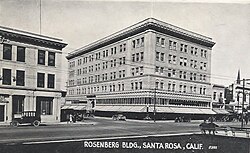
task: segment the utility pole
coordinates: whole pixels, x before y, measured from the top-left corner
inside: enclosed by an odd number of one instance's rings
[[[156,87],[154,90],[154,122],[156,122]]]
[[[241,124],[241,128],[243,128],[244,124],[244,117],[243,119],[244,115],[244,108],[245,94],[245,79],[243,79],[243,96],[242,105],[242,109],[241,120],[242,120]]]

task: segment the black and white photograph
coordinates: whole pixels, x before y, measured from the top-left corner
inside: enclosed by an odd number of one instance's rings
[[[141,0],[0,0],[0,153],[136,153],[250,153],[250,0]]]

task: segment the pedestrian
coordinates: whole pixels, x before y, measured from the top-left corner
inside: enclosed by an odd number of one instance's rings
[[[68,114],[67,113],[66,117],[67,125],[70,121],[70,115]]]
[[[73,121],[73,115],[71,113],[69,116],[69,122],[72,123]]]
[[[204,122],[199,125],[200,128],[203,134],[206,134],[207,127],[207,123],[205,119]]]
[[[245,117],[245,119],[244,119],[247,126],[248,122],[248,114],[246,114]]]

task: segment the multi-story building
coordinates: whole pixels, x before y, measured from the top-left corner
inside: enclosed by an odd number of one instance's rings
[[[5,27],[0,27],[0,122],[11,122],[12,118],[24,111],[36,111],[41,117],[42,122],[56,122],[60,121],[60,101],[62,92],[60,87],[62,74],[61,67],[62,50],[67,44],[60,39],[45,36]]]
[[[78,103],[87,103],[91,101],[97,115],[109,116],[118,112],[123,112],[129,117],[140,118],[148,114],[156,114],[157,118],[174,118],[179,115],[184,115],[197,116],[214,113],[211,109],[211,86],[210,82],[211,68],[211,53],[214,43],[211,38],[192,32],[152,18],[149,18],[104,38],[71,52],[67,57],[69,65],[69,74],[67,94],[66,100]]]
[[[225,109],[225,95],[226,87],[222,85],[214,84],[212,84],[212,108],[215,113],[216,111],[216,115],[214,115],[218,118],[216,119],[224,119],[222,118],[226,116],[230,113]]]

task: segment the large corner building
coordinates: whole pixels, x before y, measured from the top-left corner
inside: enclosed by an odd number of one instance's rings
[[[23,111],[36,111],[41,117],[41,122],[60,122],[60,103],[62,95],[61,86],[61,75],[62,77],[61,66],[62,50],[67,44],[60,39],[49,37],[28,32],[5,27],[0,27],[0,122],[10,123],[15,116],[19,116]]]
[[[152,18],[149,18],[106,37],[74,51],[70,53],[67,57],[69,65],[68,88],[66,100],[75,103],[91,103],[94,110],[97,115],[108,116],[121,112],[132,118],[144,118],[147,114],[151,115],[155,112],[157,118],[171,119],[181,115],[186,115],[194,118],[215,113],[211,109],[211,86],[210,82],[211,70],[211,54],[212,48],[215,44],[211,38],[192,32]]]

